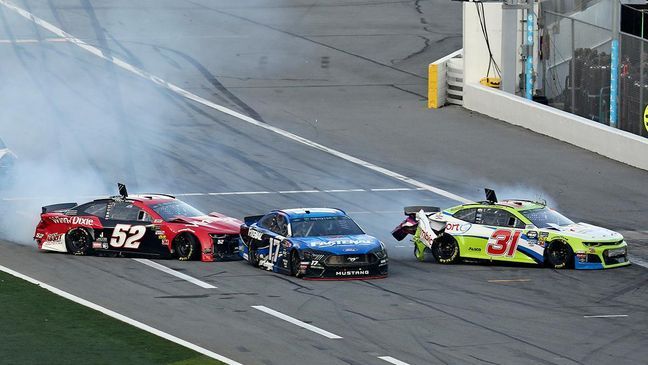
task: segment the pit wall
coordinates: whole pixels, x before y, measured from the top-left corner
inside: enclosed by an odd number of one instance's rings
[[[489,116],[560,140],[641,169],[648,170],[648,139],[598,123],[582,117],[537,103],[515,95],[481,85],[478,81],[485,76],[488,65],[488,54],[483,36],[480,29],[474,2],[464,3],[463,42],[464,72],[463,107]],[[501,65],[501,54],[502,16],[501,3],[484,3],[490,42],[495,60]],[[522,70],[518,64],[516,75]]]

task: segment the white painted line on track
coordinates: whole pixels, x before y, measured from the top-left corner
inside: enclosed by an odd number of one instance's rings
[[[251,306],[253,308],[283,320],[303,328],[321,335],[330,339],[342,339],[342,337],[309,324],[294,318],[287,315],[264,306]]]
[[[94,303],[69,293],[33,278],[15,271],[4,266],[0,265],[0,270],[16,277],[22,279],[38,286],[64,298],[109,316],[113,318],[160,337],[185,347],[209,357],[220,361],[230,365],[243,365],[238,362],[172,335],[130,318],[116,312]]]
[[[617,314],[614,314],[610,315],[588,315],[582,317],[586,318],[613,318],[628,317],[628,315]]]
[[[397,359],[390,356],[379,356],[378,358],[385,361],[395,365],[410,365],[407,363]]]
[[[187,281],[203,288],[208,289],[216,289],[217,287],[205,282],[180,272],[174,270],[165,266],[152,261],[148,259],[142,259],[134,258],[134,260],[143,264],[161,271]]]
[[[219,196],[242,195],[253,195],[276,194],[298,194],[302,193],[306,194],[315,193],[342,193],[365,192],[403,192],[420,191],[420,189],[408,188],[373,189],[363,189],[356,188],[352,189],[341,189],[319,190],[314,189],[308,190],[273,191],[249,191],[227,192],[203,192],[181,193],[175,193],[169,194],[177,197],[190,196]],[[17,201],[40,200],[61,200],[70,199],[70,197],[48,197],[43,196],[39,197],[6,197],[0,198],[0,201]],[[103,197],[98,195],[96,196],[80,196],[75,198],[85,198],[94,199],[101,198]],[[134,193],[133,195],[138,195],[138,193]]]
[[[643,260],[634,256],[629,256],[629,261],[634,265],[638,265],[645,268],[648,268],[648,261]]]
[[[157,76],[136,67],[118,58],[104,54],[102,50],[86,43],[50,23],[19,7],[7,0],[0,0],[0,4],[56,35],[72,43],[94,55],[108,61],[121,68],[148,80],[177,94],[210,108],[214,109],[248,123],[267,130],[284,137],[313,148],[390,177],[405,183],[463,203],[471,203],[472,201],[463,197],[376,165],[294,134],[282,129],[262,122],[243,114],[203,98],[164,80]]]

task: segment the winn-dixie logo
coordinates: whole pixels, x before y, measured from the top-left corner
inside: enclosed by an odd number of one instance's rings
[[[345,271],[338,271],[334,274],[337,276],[352,276],[365,275],[369,275],[369,270],[349,270]]]
[[[91,225],[94,223],[93,219],[89,218],[75,217],[50,217],[50,219],[53,223],[58,224],[66,224],[87,225]]]

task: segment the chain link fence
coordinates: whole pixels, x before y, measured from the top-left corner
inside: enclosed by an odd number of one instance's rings
[[[567,16],[544,10],[543,15],[541,55],[540,59],[542,74],[542,92],[546,97],[549,105],[601,123],[609,124],[609,98],[612,33],[609,29]]]
[[[620,55],[619,98],[620,102],[619,107],[619,128],[648,138],[648,114],[646,109],[648,106],[648,45],[646,40],[636,36],[624,33],[620,34]]]

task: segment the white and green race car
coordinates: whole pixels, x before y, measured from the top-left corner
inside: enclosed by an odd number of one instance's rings
[[[506,200],[498,202],[494,191],[486,189],[487,200],[453,207],[441,211],[434,207],[405,207],[406,219],[391,233],[399,242],[409,234],[413,234],[414,253],[418,260],[424,260],[427,253],[431,253],[437,262],[444,264],[456,263],[464,258],[469,259],[546,265],[554,268],[599,269],[619,267],[629,265],[626,242],[621,234],[607,229],[584,223],[575,223],[549,207],[543,202],[523,200]]]

